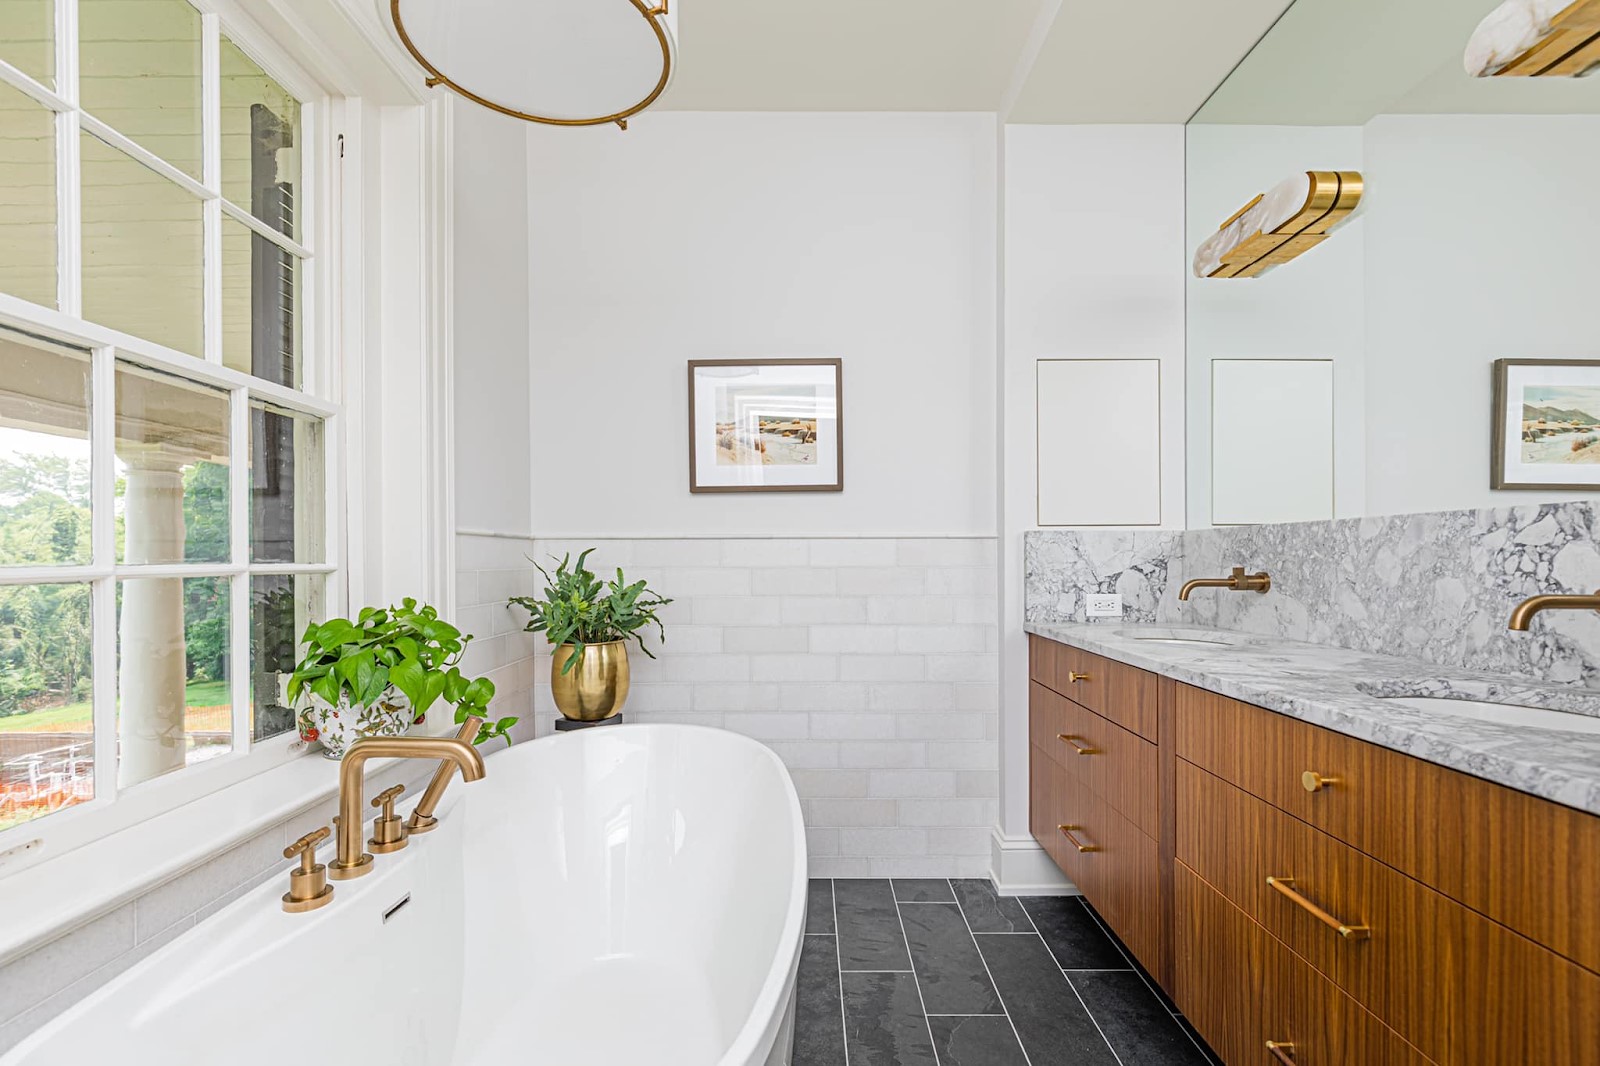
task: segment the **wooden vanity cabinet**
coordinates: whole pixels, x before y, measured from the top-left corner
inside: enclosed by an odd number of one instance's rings
[[[1127,666],[1033,637],[1030,698],[1034,834],[1228,1065],[1251,1063],[1477,1066],[1529,1063],[1600,1066],[1600,818],[1257,707],[1151,675],[1130,679]],[[1098,708],[1076,701],[1069,673],[1117,679],[1097,690]]]

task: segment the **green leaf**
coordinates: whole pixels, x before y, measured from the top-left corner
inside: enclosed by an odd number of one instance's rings
[[[427,681],[426,672],[420,663],[413,659],[406,659],[390,670],[390,682],[408,698],[414,708],[418,706],[423,697]]]
[[[443,672],[435,671],[427,673],[423,692],[420,700],[414,701],[415,710],[419,715],[423,713],[437,701],[442,694],[445,686],[446,676]]]

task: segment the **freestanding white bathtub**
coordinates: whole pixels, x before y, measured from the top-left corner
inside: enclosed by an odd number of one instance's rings
[[[332,904],[310,914],[284,914],[276,879],[215,915],[76,1005],[0,1059],[0,1066],[103,1062],[147,1066],[279,1066],[286,1062],[348,1066],[764,1066],[790,1062],[795,984],[805,913],[805,844],[798,801],[785,768],[767,748],[735,734],[690,726],[613,726],[543,739],[490,756],[485,781],[452,784],[437,830],[378,860],[374,874],[338,884]]]

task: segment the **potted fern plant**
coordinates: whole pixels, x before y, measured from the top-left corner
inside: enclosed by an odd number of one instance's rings
[[[488,719],[488,707],[496,688],[488,678],[467,678],[457,665],[473,637],[438,617],[436,609],[409,598],[396,607],[363,609],[354,620],[337,618],[309,625],[301,641],[306,651],[290,677],[286,693],[292,706],[305,697],[297,718],[302,740],[321,742],[328,758],[341,758],[350,742],[365,736],[393,736],[403,734],[441,700],[455,708],[455,720],[462,724],[470,717],[483,718],[475,744],[505,735],[518,718]]]
[[[641,633],[653,625],[662,641],[666,632],[656,612],[671,601],[650,590],[644,580],[629,584],[620,568],[613,579],[605,583],[585,567],[593,547],[581,553],[574,564],[569,554],[563,557],[553,573],[534,563],[547,583],[542,597],[515,597],[509,602],[529,611],[528,632],[543,633],[553,648],[551,681],[555,703],[565,718],[586,722],[602,721],[618,715],[626,700],[630,684],[627,641],[634,640],[645,655],[654,658]]]

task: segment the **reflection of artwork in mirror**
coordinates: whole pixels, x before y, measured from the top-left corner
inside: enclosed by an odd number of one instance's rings
[[[1600,489],[1600,361],[1499,360],[1494,363],[1494,412],[1492,489]]]
[[[842,489],[842,457],[839,404],[841,363],[837,360],[762,360],[754,361],[702,361],[689,363],[691,492],[744,491],[838,491]]]

